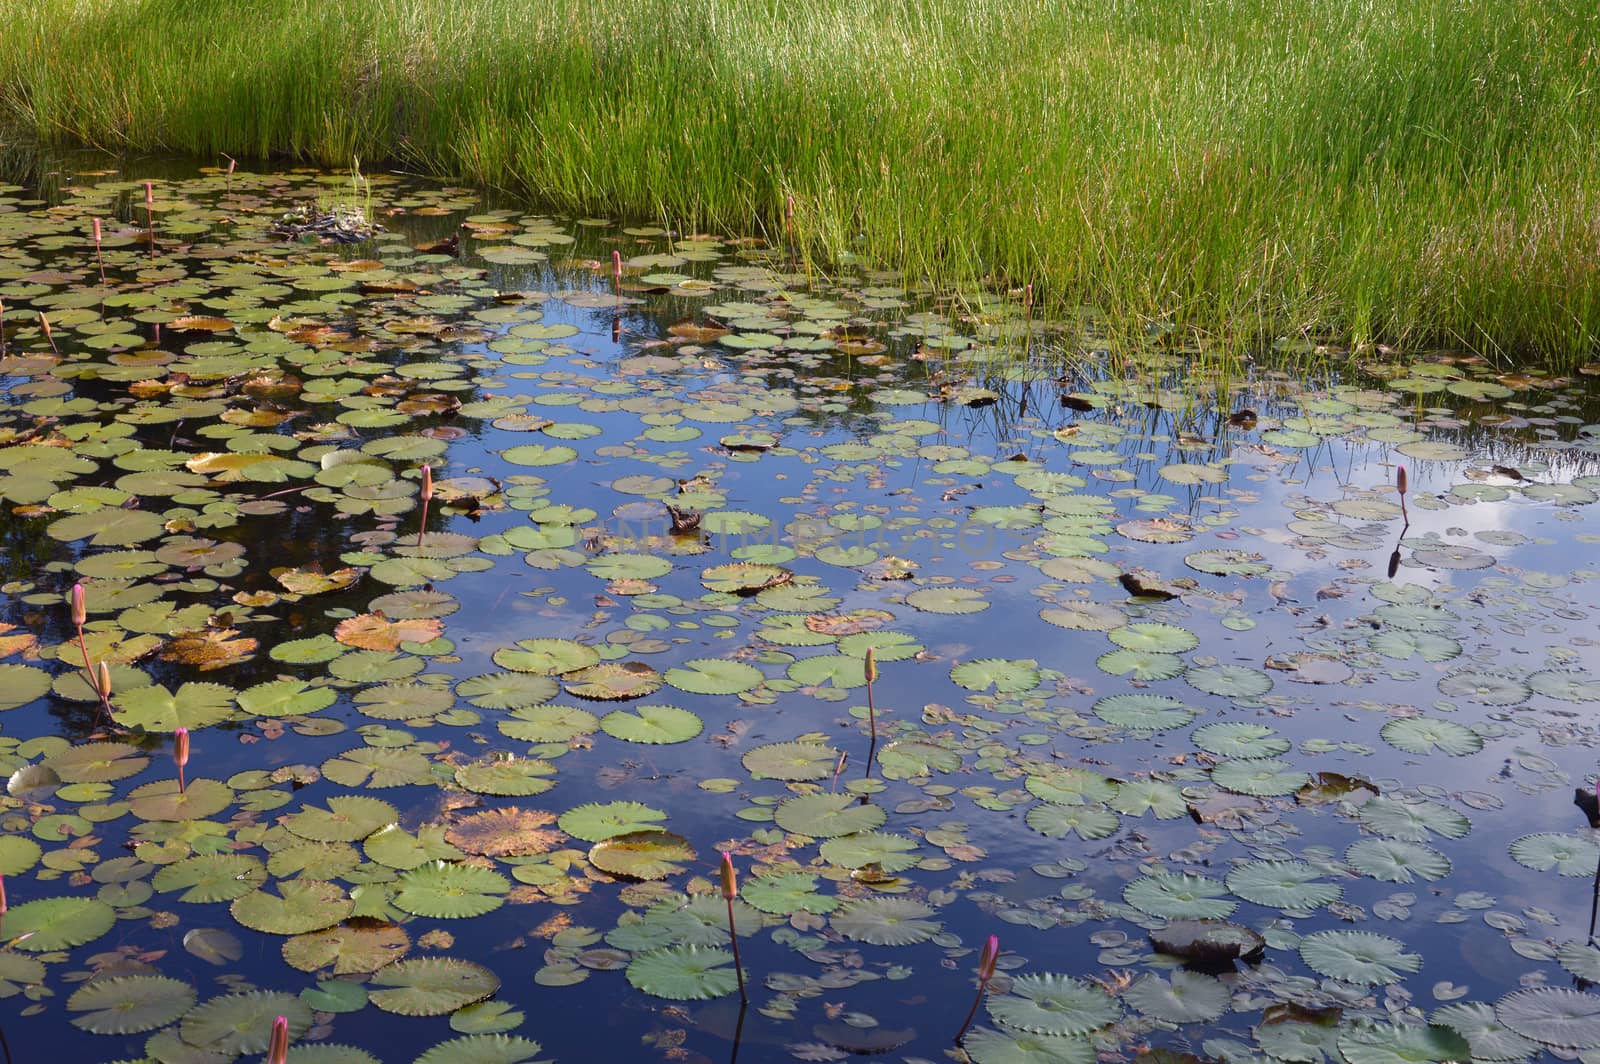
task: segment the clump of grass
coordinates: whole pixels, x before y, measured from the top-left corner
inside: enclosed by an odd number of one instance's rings
[[[338,167],[359,156],[521,192],[554,208],[670,219],[679,226],[769,232],[807,264],[856,256],[954,286],[1035,283],[1039,313],[1088,307],[1099,321],[1134,338],[1156,327],[1221,348],[1251,350],[1278,338],[1465,347],[1499,356],[1587,357],[1600,333],[1600,14],[1590,7],[1519,0],[1425,0],[1398,6],[1367,0],[1152,0],[1148,3],[1061,4],[1046,0],[617,0],[604,4],[549,0],[532,19],[520,0],[240,0],[225,15],[200,0],[25,0],[0,24],[0,127],[50,142],[79,141],[119,149],[290,156]]]

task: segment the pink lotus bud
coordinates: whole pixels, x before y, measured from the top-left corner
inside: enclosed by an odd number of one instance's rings
[[[864,667],[865,678],[869,683],[874,682],[878,679],[878,672],[875,660],[875,649],[870,646],[866,649]]]
[[[145,200],[147,208],[152,208],[154,203],[153,184],[151,181],[144,181],[145,195]]]
[[[996,935],[990,935],[987,939],[981,952],[978,970],[979,980],[985,984],[991,980],[994,974],[1000,950],[998,939]]]
[[[190,755],[190,745],[189,730],[185,727],[178,727],[174,733],[174,747],[173,756],[175,764],[181,769],[187,765]]]
[[[74,625],[80,629],[87,619],[86,596],[86,591],[81,583],[76,583],[73,588],[71,594],[71,618]]]
[[[285,1016],[278,1016],[273,1023],[266,1058],[267,1064],[286,1064],[289,1040],[288,1022]]]
[[[623,274],[622,263],[619,251],[613,250],[612,256],[613,276],[614,281],[620,283]]]
[[[98,666],[96,677],[96,690],[102,700],[108,700],[112,692],[112,681],[108,663],[102,660]]]
[[[8,905],[4,883],[4,877],[0,874],[0,916],[3,916],[8,910]]]
[[[51,339],[52,335],[52,328],[47,317],[43,312],[39,312],[38,316],[41,327],[47,339]]]
[[[724,851],[721,855],[720,878],[721,895],[730,902],[737,897],[737,890],[736,875],[730,854]]]
[[[433,479],[430,465],[424,464],[421,468],[421,496],[424,501],[432,500],[434,492]]]
[[[1407,493],[1408,483],[1407,471],[1403,465],[1397,468],[1396,483],[1398,493],[1403,496]]]
[[[93,235],[94,241],[98,246],[102,241],[102,225],[101,221],[98,217],[93,219]]]

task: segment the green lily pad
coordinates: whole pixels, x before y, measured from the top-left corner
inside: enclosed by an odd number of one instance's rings
[[[830,923],[834,930],[848,938],[874,945],[905,946],[929,940],[941,930],[942,924],[929,918],[935,915],[935,910],[922,902],[902,897],[876,897],[849,902],[832,914]]]
[[[4,917],[4,932],[13,948],[31,952],[49,952],[80,945],[97,939],[109,931],[116,921],[116,912],[112,907],[97,899],[80,897],[56,897],[33,900],[11,908]]]
[[[1060,1036],[1086,1033],[1107,1026],[1120,1016],[1121,1011],[1115,1000],[1094,984],[1065,975],[1050,974],[1016,976],[1008,995],[990,995],[986,1003],[990,1016],[1005,1027],[1037,1034]]]
[[[426,957],[401,960],[382,969],[373,976],[369,990],[371,1003],[384,1011],[407,1016],[442,1016],[492,995],[499,988],[500,980],[490,969],[470,961],[445,957]]]
[[[699,716],[689,711],[671,705],[642,705],[629,710],[618,710],[607,714],[598,721],[600,729],[613,737],[626,741],[656,745],[666,745],[690,741],[702,732],[705,724]]]
[[[733,968],[734,958],[731,952],[688,945],[642,953],[630,962],[626,971],[628,982],[637,989],[652,996],[675,1000],[709,1000],[734,992],[738,986],[738,976]]]
[[[1321,931],[1305,936],[1300,943],[1300,954],[1305,963],[1314,970],[1333,979],[1361,986],[1373,986],[1399,982],[1403,976],[1420,970],[1422,959],[1418,954],[1405,953],[1403,942],[1386,936],[1359,931]]]
[[[785,831],[814,838],[827,838],[875,830],[886,821],[884,809],[872,804],[862,804],[849,794],[813,794],[786,799],[774,809],[774,821]]]

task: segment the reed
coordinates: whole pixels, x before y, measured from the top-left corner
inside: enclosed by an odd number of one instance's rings
[[[515,191],[554,209],[668,220],[674,227],[769,233],[808,266],[851,260],[894,266],[950,289],[1033,283],[1029,321],[1083,309],[1131,339],[1157,332],[1216,349],[1256,351],[1281,340],[1469,348],[1506,360],[1590,358],[1600,331],[1600,57],[1593,6],[1525,0],[1162,0],[1065,4],[1047,0],[236,0],[13,0],[0,27],[0,130],[46,143],[300,159],[342,169],[357,157]]]

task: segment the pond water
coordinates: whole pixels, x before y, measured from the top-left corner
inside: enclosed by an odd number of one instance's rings
[[[227,1061],[262,1057],[275,1016],[289,1018],[292,1062],[847,1059],[1022,1064],[1169,1055],[1286,1062],[1600,1059],[1600,951],[1590,944],[1599,846],[1573,790],[1592,790],[1600,661],[1592,634],[1600,429],[1588,377],[1500,371],[1450,354],[1356,358],[1292,350],[1233,371],[1155,331],[1145,351],[1109,352],[1086,323],[1043,320],[1024,293],[949,300],[886,272],[809,272],[778,244],[547,215],[389,176],[233,172],[173,163],[127,171],[91,161],[0,192],[0,497],[0,760],[10,776],[0,835],[0,981],[6,1042],[73,1060]],[[741,1012],[717,865],[724,850],[739,873],[735,923],[751,1001]],[[383,227],[348,245],[297,230],[329,209],[360,210]],[[954,1045],[990,934],[1003,952],[962,1050]],[[111,723],[84,671],[108,663]],[[81,643],[69,602],[85,587]],[[182,791],[173,747],[188,728]]]

